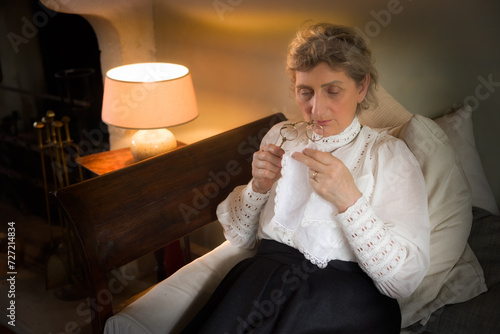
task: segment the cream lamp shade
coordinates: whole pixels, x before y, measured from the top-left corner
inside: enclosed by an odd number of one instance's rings
[[[108,71],[105,78],[102,111],[102,119],[105,123],[122,128],[140,130],[132,138],[131,147],[132,153],[137,161],[171,150],[177,146],[177,142],[172,133],[165,128],[189,122],[198,116],[198,111],[194,89],[190,72],[185,66],[168,63],[140,63],[116,67]]]

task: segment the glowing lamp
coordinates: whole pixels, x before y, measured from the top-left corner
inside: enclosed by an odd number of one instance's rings
[[[138,130],[132,137],[130,148],[135,160],[139,161],[173,149],[178,145],[173,133],[165,128],[186,123],[198,117],[198,111],[194,89],[190,72],[185,66],[168,63],[139,63],[113,68],[107,72],[104,84],[104,92],[102,110],[102,120],[106,123],[121,128]]]

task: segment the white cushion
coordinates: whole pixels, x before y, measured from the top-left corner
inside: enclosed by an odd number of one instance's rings
[[[418,289],[410,297],[399,300],[402,309],[403,327],[419,322],[425,324],[432,313],[443,305],[466,301],[485,291],[484,276],[481,266],[467,243],[472,221],[471,203],[479,203],[491,209],[497,208],[492,199],[491,191],[485,179],[482,167],[477,167],[479,161],[475,148],[471,120],[464,110],[457,114],[448,116],[441,122],[437,120],[440,125],[444,127],[444,132],[429,119],[419,115],[414,115],[409,112],[380,86],[376,93],[378,104],[362,112],[359,117],[361,123],[371,127],[388,129],[391,134],[404,140],[421,165],[426,182],[429,199],[429,209],[431,225],[431,239],[430,247],[431,261],[429,270]],[[454,148],[461,155],[459,160],[454,152]],[[473,184],[472,190],[477,189],[472,194],[468,183]],[[461,161],[470,160],[462,167]],[[469,142],[468,146],[464,145],[464,141]],[[449,132],[451,140],[446,138]]]
[[[452,145],[459,156],[472,192],[472,205],[476,207],[482,208],[494,214],[499,215],[500,213],[490,186],[486,178],[479,155],[475,145],[472,117],[472,109],[468,104],[454,112],[435,119],[434,120],[443,130],[449,138]]]
[[[108,319],[105,326],[104,334],[145,334],[178,333],[204,305],[222,279],[236,263],[253,255],[255,251],[236,247],[226,241],[215,249],[185,266],[163,281],[159,283],[139,299],[129,305],[119,313]]]
[[[417,322],[426,323],[432,312],[446,304],[462,302],[474,297],[486,290],[483,272],[476,258],[468,246],[467,242],[472,222],[471,192],[460,162],[445,133],[436,123],[429,119],[420,115],[414,115],[409,122],[402,127],[399,136],[408,146],[419,162],[425,179],[427,190],[431,228],[430,247],[430,267],[421,284],[411,296],[399,300],[402,313],[402,326],[406,327]]]

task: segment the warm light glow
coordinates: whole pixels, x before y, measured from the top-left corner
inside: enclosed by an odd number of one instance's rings
[[[102,120],[106,123],[120,128],[144,130],[152,130],[161,129],[165,131],[153,131],[149,132],[139,131],[133,138],[131,148],[134,158],[138,161],[172,149],[176,147],[176,140],[172,133],[164,128],[189,122],[198,116],[198,112],[195,94],[190,72],[185,66],[167,63],[141,63],[117,67],[108,71],[105,80],[102,113]]]
[[[187,75],[190,71],[184,66],[175,64],[157,63],[137,63],[139,64],[134,64],[117,67],[108,71],[106,76],[111,79],[119,81],[128,82],[144,83],[147,82],[156,82],[180,78]]]
[[[198,112],[195,94],[191,76],[188,69],[181,65],[165,63],[142,63],[122,66],[110,70],[106,73],[102,111],[102,119],[105,123],[124,128],[133,129],[155,129],[178,125],[191,121],[198,116]]]

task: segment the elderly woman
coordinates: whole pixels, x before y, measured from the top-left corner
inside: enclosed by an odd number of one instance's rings
[[[426,191],[423,177],[416,159],[402,141],[359,124],[357,115],[372,101],[377,76],[367,44],[350,28],[327,24],[316,24],[301,30],[290,45],[287,67],[304,122],[278,124],[265,136],[252,162],[253,178],[248,185],[237,187],[219,207],[217,213],[227,239],[236,246],[250,248],[259,245],[256,255],[237,264],[225,278],[203,310],[198,314],[185,331],[193,333],[400,333],[401,315],[396,299],[410,295],[423,279],[429,264],[429,223]]]

